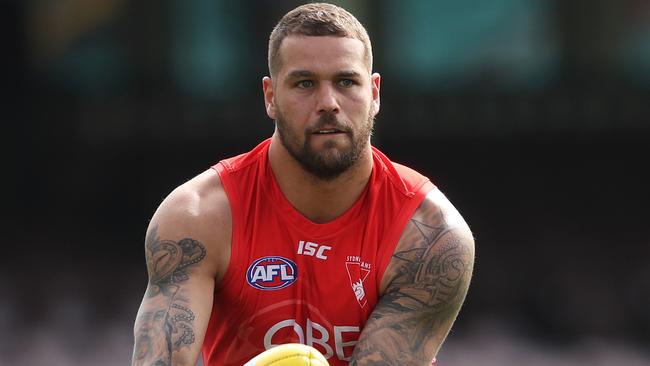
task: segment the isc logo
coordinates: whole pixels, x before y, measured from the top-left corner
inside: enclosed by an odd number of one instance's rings
[[[250,265],[247,271],[247,281],[252,287],[263,290],[276,290],[284,288],[294,283],[297,278],[297,268],[296,264],[287,258],[276,256],[271,256],[258,259]]]
[[[327,251],[331,250],[333,248],[330,246],[322,245],[312,242],[300,240],[298,245],[298,249],[297,253],[302,255],[313,256],[319,259],[326,260],[328,255],[323,254]]]

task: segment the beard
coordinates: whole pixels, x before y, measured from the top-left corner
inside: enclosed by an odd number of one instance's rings
[[[304,143],[300,143],[298,132],[290,128],[288,123],[281,112],[277,111],[276,125],[280,141],[287,151],[301,166],[304,170],[321,180],[330,181],[338,177],[344,172],[354,166],[365,149],[373,130],[374,122],[374,117],[369,113],[360,129],[356,133],[348,126],[338,120],[335,114],[328,112],[322,114],[314,127],[306,130],[304,134]],[[350,140],[350,144],[346,147],[337,146],[339,142],[329,141],[324,142],[325,151],[321,152],[314,151],[311,141],[313,133],[327,125],[346,133],[346,137]]]

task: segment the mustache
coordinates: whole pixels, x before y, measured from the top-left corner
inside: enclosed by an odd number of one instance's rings
[[[327,127],[333,128],[345,132],[350,132],[350,129],[347,124],[339,120],[335,114],[331,112],[324,112],[319,118],[314,126],[307,131],[309,134],[314,133],[318,131]]]

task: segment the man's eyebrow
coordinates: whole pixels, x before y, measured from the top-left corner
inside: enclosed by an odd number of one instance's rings
[[[308,77],[310,78],[316,76],[316,73],[308,70],[295,70],[288,73],[288,78],[292,79]],[[334,77],[341,78],[357,78],[361,76],[359,72],[351,70],[344,70],[336,73]]]
[[[358,72],[349,70],[344,70],[346,71],[341,71],[337,73],[336,72],[336,77],[341,78],[357,78],[361,76],[362,75]]]
[[[288,75],[289,78],[295,78],[308,77],[312,77],[316,74],[312,72],[307,70],[293,70],[295,71],[291,71]]]

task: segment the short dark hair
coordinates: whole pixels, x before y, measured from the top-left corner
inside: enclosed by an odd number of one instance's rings
[[[334,36],[358,39],[363,43],[366,62],[370,71],[372,70],[372,49],[370,39],[365,28],[351,13],[340,7],[331,4],[321,3],[312,3],[297,7],[283,16],[271,33],[269,41],[268,58],[268,65],[271,76],[275,75],[280,66],[279,50],[284,39],[290,35],[317,36]]]

